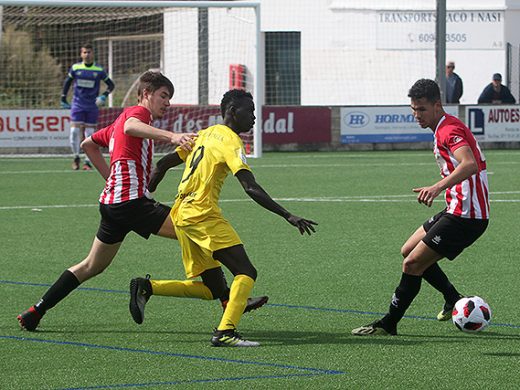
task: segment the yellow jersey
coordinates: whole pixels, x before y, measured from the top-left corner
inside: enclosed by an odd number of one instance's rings
[[[221,210],[218,204],[223,183],[229,172],[234,175],[240,170],[245,169],[250,170],[246,160],[243,142],[235,132],[225,125],[216,125],[200,131],[191,152],[187,152],[180,148],[176,150],[181,159],[186,162],[184,172],[178,188],[178,192],[171,213],[173,223],[178,226],[185,226],[195,224],[212,216],[221,217]]]

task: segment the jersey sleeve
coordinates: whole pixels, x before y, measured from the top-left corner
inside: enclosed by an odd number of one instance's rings
[[[446,132],[442,143],[452,152],[463,146],[470,146],[466,138],[465,130],[458,126],[450,126],[448,131]]]
[[[242,169],[251,170],[247,162],[242,142],[237,138],[232,141],[223,148],[222,149],[222,154],[227,166],[228,166],[233,175]]]
[[[183,149],[179,146],[175,149],[175,151],[178,155],[183,161],[186,161],[187,157],[191,153]]]
[[[108,126],[97,131],[93,134],[92,133],[91,139],[97,144],[103,147],[108,147],[109,145],[110,140],[112,136],[114,126],[112,124]]]
[[[144,123],[148,124],[151,123],[151,114],[149,110],[144,107],[140,106],[135,106],[127,112],[127,119],[131,117],[133,117],[139,120]]]

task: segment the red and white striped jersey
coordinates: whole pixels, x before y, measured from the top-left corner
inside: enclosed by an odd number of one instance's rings
[[[110,156],[110,173],[104,189],[100,195],[99,202],[105,204],[116,204],[150,195],[147,189],[151,174],[154,145],[153,140],[129,136],[124,133],[124,124],[128,118],[133,117],[147,124],[151,124],[152,119],[150,111],[146,108],[141,106],[133,106],[124,110],[112,124],[94,133],[91,139],[98,145],[109,148]]]
[[[469,129],[457,118],[451,115],[445,114],[438,124],[434,134],[434,147],[433,151],[442,177],[445,177],[451,174],[459,164],[454,156],[454,152],[459,148],[463,146],[469,146],[478,165],[478,173],[453,186],[445,190],[445,198],[447,206],[446,211],[451,214],[465,218],[478,219],[489,219],[489,192],[485,158],[479,146],[477,141]]]

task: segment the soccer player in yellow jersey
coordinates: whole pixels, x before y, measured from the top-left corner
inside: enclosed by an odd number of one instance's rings
[[[211,339],[212,346],[225,347],[244,347],[259,346],[258,342],[244,340],[236,329],[248,303],[248,299],[257,276],[257,271],[251,262],[237,233],[221,213],[218,203],[222,185],[229,172],[237,178],[248,195],[261,206],[285,218],[289,223],[298,228],[301,234],[315,232],[315,222],[293,215],[272,199],[256,181],[246,161],[244,147],[239,134],[250,130],[254,124],[254,103],[250,93],[240,90],[231,90],[224,94],[220,105],[224,124],[213,126],[199,132],[191,152],[187,153],[180,148],[159,160],[152,174],[149,189],[153,191],[169,169],[185,161],[186,165],[171,214],[177,237],[181,246],[184,267],[188,278],[202,276],[202,282],[188,280],[184,281],[149,280],[153,294],[206,299],[212,299],[214,293],[225,286],[221,264],[227,267],[234,276],[229,293],[229,299],[220,322]],[[131,297],[130,309],[139,310],[143,311],[150,291],[134,291]]]

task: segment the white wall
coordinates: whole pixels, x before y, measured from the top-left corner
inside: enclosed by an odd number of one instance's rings
[[[261,31],[301,31],[301,105],[351,105],[408,104],[407,90],[419,77],[435,78],[434,42],[419,41],[435,31],[434,20],[407,22],[399,19],[406,15],[425,16],[434,14],[436,0],[261,0],[262,8]],[[447,7],[453,18],[447,22],[447,33],[465,34],[465,41],[448,43],[446,58],[455,61],[457,73],[462,77],[464,84],[462,103],[475,103],[482,90],[490,81],[493,73],[499,72],[506,77],[506,42],[520,44],[520,0],[447,0]],[[248,80],[254,84],[255,65],[254,44],[254,13],[244,14],[240,9],[220,10],[210,15],[210,102],[216,104],[228,86],[228,66],[232,63],[245,64],[253,76]],[[197,103],[197,24],[196,11],[175,11],[165,15],[165,72],[176,81],[177,92],[175,101],[181,103]]]
[[[208,95],[209,104],[219,104],[223,94],[229,89],[229,64],[244,64],[251,75],[256,74],[255,27],[255,15],[253,10],[248,8],[213,8],[208,15],[208,29],[209,33],[208,54],[209,59],[208,68]],[[164,23],[164,72],[174,83],[176,90],[173,104],[198,104],[198,69],[199,65],[198,48],[198,13],[196,9],[172,9],[165,12]],[[247,84],[248,90],[253,90],[254,77],[249,77]]]

